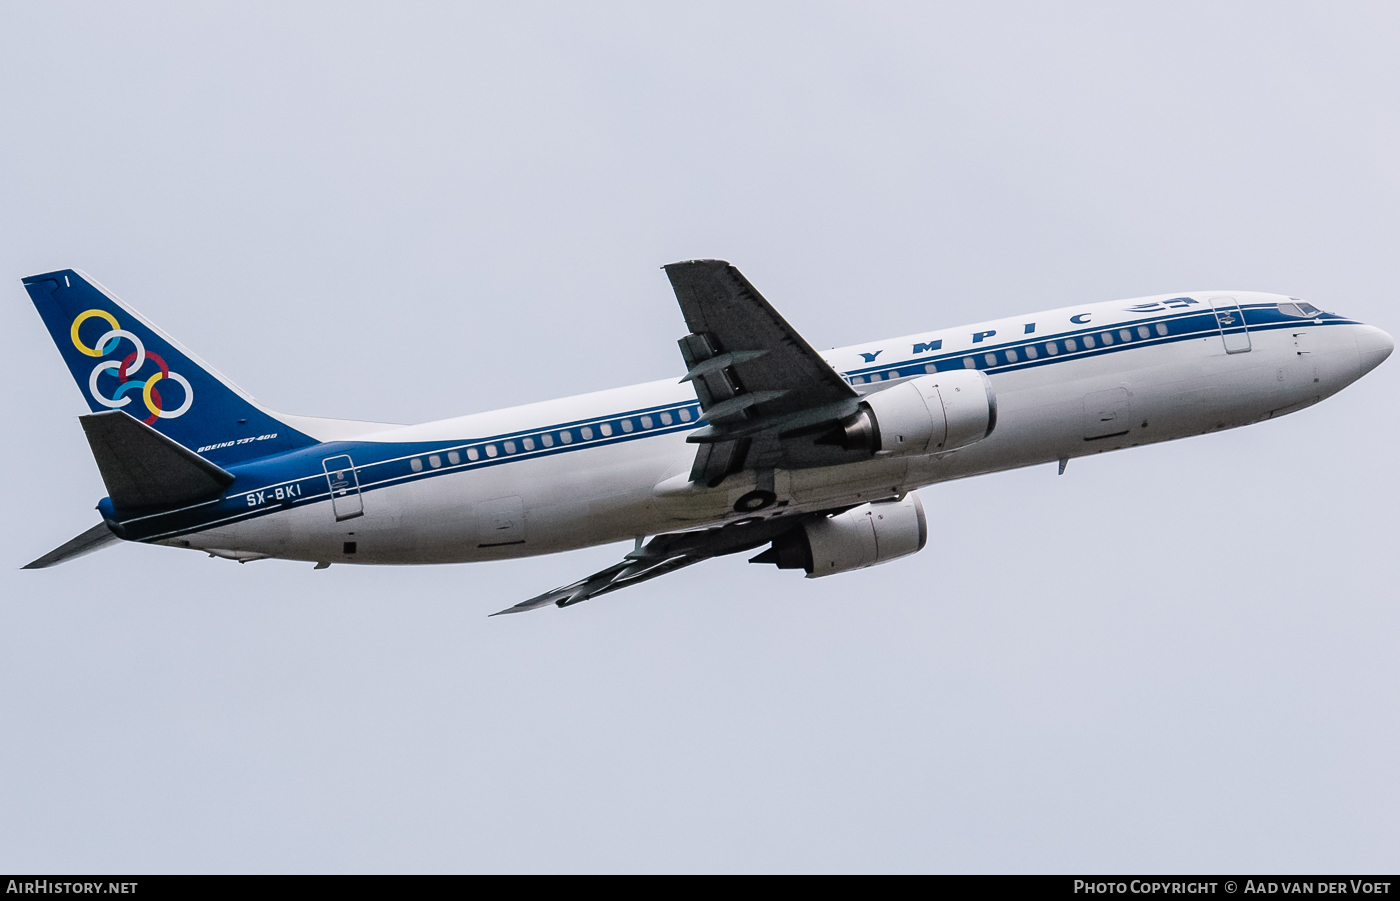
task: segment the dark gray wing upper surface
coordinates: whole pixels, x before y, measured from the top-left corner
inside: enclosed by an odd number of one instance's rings
[[[799,335],[737,269],[723,260],[694,260],[664,266],[690,332],[678,343],[708,425],[687,439],[700,445],[690,479],[715,486],[733,472],[775,464],[782,455],[775,442],[784,433],[838,420],[855,412],[858,403],[856,391]]]
[[[762,395],[752,409],[759,416],[798,408],[815,407],[855,396],[855,392],[807,342],[779,314],[737,268],[722,260],[704,260],[674,263],[665,267],[691,335],[680,340],[682,351],[691,370],[720,354],[734,355],[725,367],[709,368],[693,377],[698,388],[724,383],[726,373],[748,393]]]

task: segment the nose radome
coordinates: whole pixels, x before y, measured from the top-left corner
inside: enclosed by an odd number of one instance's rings
[[[1375,326],[1362,326],[1356,335],[1356,339],[1359,355],[1360,374],[1364,376],[1389,357],[1394,349],[1394,342],[1390,335]]]

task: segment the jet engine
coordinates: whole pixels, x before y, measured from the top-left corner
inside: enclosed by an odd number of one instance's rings
[[[969,445],[991,434],[997,422],[997,405],[995,393],[987,376],[979,370],[960,370],[921,376],[866,396],[859,410],[822,438],[819,443],[838,445],[848,450],[865,450],[876,456],[927,455]]]
[[[860,569],[912,554],[922,549],[927,541],[927,527],[925,513],[917,494],[911,492],[902,498],[864,504],[836,515],[812,520],[776,538],[771,547],[749,561],[755,563],[772,563],[783,569],[802,569],[812,578]]]

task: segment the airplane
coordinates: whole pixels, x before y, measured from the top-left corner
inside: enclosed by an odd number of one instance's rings
[[[1058,461],[1060,474],[1072,458],[1244,426],[1299,411],[1339,391],[1380,365],[1395,347],[1387,332],[1293,297],[1248,291],[1200,291],[1080,305],[818,352],[725,260],[690,260],[664,266],[685,322],[680,377],[415,425],[347,421],[281,414],[264,407],[89,277],[71,268],[22,280],[92,411],[79,417],[108,494],[97,506],[102,522],[24,568],[45,568],[125,540],[183,548],[245,563],[270,558],[330,564],[433,564],[518,558],[631,540],[634,548],[613,566],[498,612],[570,606],[718,556],[760,550],[750,561],[823,578],[915,554],[928,542],[928,522],[916,489],[950,480]]]

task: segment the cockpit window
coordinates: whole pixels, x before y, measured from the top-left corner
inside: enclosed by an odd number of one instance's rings
[[[1279,310],[1286,315],[1302,318],[1310,318],[1322,315],[1322,311],[1313,305],[1296,298],[1290,298],[1291,303],[1283,303],[1278,305]]]

